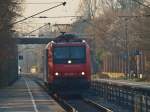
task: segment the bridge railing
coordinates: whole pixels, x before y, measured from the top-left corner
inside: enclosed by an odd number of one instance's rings
[[[142,90],[142,92],[139,88],[135,88],[131,86],[121,85],[116,85],[111,83],[98,81],[92,81],[91,84],[91,88],[96,91],[99,96],[104,98],[104,100],[108,101],[116,105],[121,106],[121,107],[126,109],[130,111],[128,112],[150,112],[150,95],[149,97],[148,92]]]

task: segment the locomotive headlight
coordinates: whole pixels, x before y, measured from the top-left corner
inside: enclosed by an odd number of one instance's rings
[[[60,74],[57,72],[54,74],[57,76]]]
[[[83,75],[85,75],[85,72],[80,73]]]
[[[70,60],[68,60],[68,64],[71,64],[73,62]]]
[[[56,43],[53,41],[51,41],[51,43]]]
[[[84,43],[87,41],[83,40],[81,41]]]

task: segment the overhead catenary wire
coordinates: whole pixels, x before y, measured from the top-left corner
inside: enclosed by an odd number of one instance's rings
[[[50,16],[52,17],[46,16],[40,16],[38,17],[32,17],[35,18],[72,18],[83,17],[81,16]]]
[[[47,9],[34,14],[28,17],[25,17],[25,18],[15,22],[9,25],[12,26],[16,24],[26,20],[33,17],[45,12],[49,11],[49,10],[53,9],[62,5],[65,6],[66,4],[66,2],[63,2],[63,3],[56,5]]]
[[[36,2],[38,3],[34,2],[29,2],[25,3],[21,2],[11,2],[11,4],[25,4],[38,5],[43,5],[41,4],[46,5],[58,3],[63,3],[61,2]],[[0,3],[0,5],[5,4],[7,3]]]
[[[48,24],[43,24],[45,25],[38,27],[40,28],[35,29],[25,35],[29,35],[34,32],[48,25],[50,25],[50,23],[46,23]]]

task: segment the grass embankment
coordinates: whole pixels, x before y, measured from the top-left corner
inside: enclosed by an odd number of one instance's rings
[[[98,78],[103,79],[123,79],[124,77],[125,76],[121,73],[96,73],[98,74],[93,74],[92,77],[94,79],[100,79]]]
[[[96,73],[98,74],[93,74],[92,77],[92,79],[108,79],[121,80],[127,80],[137,82],[150,82],[150,77],[136,78],[126,78],[124,74],[122,73]],[[147,74],[146,76],[148,76]]]

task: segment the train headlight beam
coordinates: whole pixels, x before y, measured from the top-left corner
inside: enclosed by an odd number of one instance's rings
[[[85,72],[80,73],[83,75],[85,75]]]
[[[68,60],[68,64],[71,64],[73,62],[70,60]]]
[[[57,76],[60,74],[57,72],[54,74]]]

